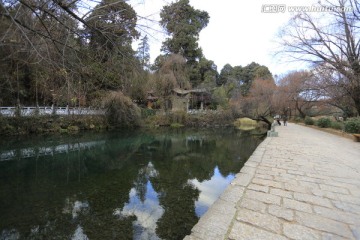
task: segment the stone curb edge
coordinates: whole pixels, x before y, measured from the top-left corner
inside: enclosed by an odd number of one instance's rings
[[[233,224],[237,213],[237,205],[242,199],[247,187],[255,176],[256,169],[261,162],[267,146],[270,142],[272,138],[268,137],[258,146],[246,162],[238,174],[235,175],[235,178],[216,201],[200,219],[198,223],[191,229],[191,234],[185,237],[184,240],[211,240],[226,239]]]

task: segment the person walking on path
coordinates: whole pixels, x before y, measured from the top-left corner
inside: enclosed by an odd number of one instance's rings
[[[285,114],[283,117],[283,122],[284,126],[287,126],[287,117]]]
[[[280,117],[279,115],[276,115],[274,118],[278,124],[280,126],[281,126]]]

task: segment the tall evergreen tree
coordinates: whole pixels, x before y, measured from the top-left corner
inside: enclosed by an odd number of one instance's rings
[[[170,38],[167,38],[163,44],[162,49],[165,53],[171,53],[180,54],[184,56],[187,61],[191,63],[198,60],[202,56],[202,52],[197,43],[199,36],[200,31],[207,26],[209,20],[209,16],[206,11],[202,11],[195,9],[189,4],[189,0],[180,0],[169,5],[163,7],[160,14],[161,18],[160,24],[165,28],[167,32],[170,36]]]
[[[218,84],[221,85],[225,84],[230,81],[233,76],[233,67],[229,64],[225,64],[220,73]]]
[[[202,11],[195,9],[189,4],[189,0],[180,0],[163,7],[160,14],[161,18],[160,24],[162,25],[169,35],[169,37],[163,42],[162,51],[166,54],[180,54],[186,59],[189,72],[189,77],[191,82],[194,86],[199,84],[201,81],[201,74],[199,71],[200,66],[198,66],[200,60],[203,56],[201,48],[198,46],[199,34],[202,29],[206,27],[209,21],[209,15],[206,11]]]
[[[87,25],[86,32],[86,36],[89,43],[88,51],[90,56],[89,63],[92,66],[88,69],[95,89],[108,90],[120,90],[127,94],[131,91],[132,82],[135,72],[138,67],[134,52],[131,45],[133,40],[138,38],[139,34],[136,29],[137,17],[136,13],[132,7],[124,0],[102,0],[94,9],[86,20]]]
[[[150,67],[150,55],[149,50],[150,52],[150,47],[148,42],[148,38],[146,34],[144,37],[140,39],[140,42],[137,50],[136,55],[140,63],[144,70],[148,70]]]
[[[137,18],[136,13],[130,5],[123,0],[119,1],[113,0],[102,0],[99,5],[97,5],[91,15],[86,19],[88,26],[87,30],[90,41],[90,45],[94,50],[107,51],[109,55],[114,52],[125,57],[128,51],[131,46],[132,40],[138,38],[139,34],[135,28],[136,26]]]
[[[218,81],[218,85],[227,85],[227,86],[231,85],[231,89],[237,88],[240,93],[245,96],[247,95],[252,85],[253,80],[257,79],[268,80],[274,81],[271,73],[267,67],[254,62],[252,62],[244,67],[240,66],[235,66],[233,67],[229,64],[224,65],[223,69],[221,70],[220,75]]]
[[[217,71],[217,65],[211,60],[209,60],[204,57],[203,56],[200,60],[198,65],[201,83],[202,87],[204,87],[210,89],[211,89],[216,86],[217,80],[219,77],[219,75]]]

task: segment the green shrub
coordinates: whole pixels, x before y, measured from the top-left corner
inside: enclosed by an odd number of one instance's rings
[[[124,128],[129,127],[135,127],[140,126],[141,115],[141,111],[139,107],[133,103],[131,99],[123,94],[120,90],[116,92],[110,92],[103,100],[106,111],[106,117],[109,124],[115,127],[120,127]]]
[[[170,114],[171,123],[176,123],[185,124],[187,119],[187,113],[184,111],[175,111]]]
[[[231,126],[234,120],[235,120],[231,110],[218,110],[216,111],[204,111],[197,114],[189,114],[184,111],[170,112],[166,114],[157,114],[146,119],[145,120],[145,124],[149,126],[169,126],[173,124],[177,124],[184,125],[188,127],[196,127],[217,126],[215,125],[222,126]]]
[[[202,125],[214,126],[215,125],[231,125],[235,119],[234,118],[232,111],[229,109],[225,110],[221,110],[213,111],[209,111],[203,114],[196,115],[193,117],[197,118],[197,119],[201,126]]]
[[[156,110],[152,109],[145,108],[141,108],[141,114],[142,118],[148,118],[148,117],[156,115]]]
[[[299,117],[295,117],[297,118],[294,118],[294,122],[297,123],[299,123],[303,121],[303,119]]]
[[[319,126],[321,128],[329,128],[331,125],[331,120],[328,118],[320,118],[317,122],[317,126]]]
[[[59,131],[61,133],[68,133],[68,129],[66,129],[60,128]]]
[[[331,128],[334,129],[339,130],[343,130],[343,124],[342,124],[339,122],[331,122]]]
[[[69,126],[67,129],[68,132],[76,132],[80,130],[81,129],[77,126]],[[60,128],[59,131],[61,131]]]
[[[345,132],[352,133],[360,133],[360,118],[350,118],[352,119],[348,119],[345,123],[344,128]]]
[[[304,123],[307,125],[314,125],[315,123],[315,121],[310,117],[306,117]]]

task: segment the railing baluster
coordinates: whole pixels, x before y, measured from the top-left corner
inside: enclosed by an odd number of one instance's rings
[[[104,110],[98,109],[94,109],[90,107],[86,108],[76,108],[70,109],[66,107],[56,107],[56,113],[54,114],[61,115],[68,115],[68,110],[70,110],[69,113],[75,115],[101,115],[105,113]],[[6,117],[14,117],[16,108],[14,107],[0,107],[0,115]],[[37,108],[35,107],[21,107],[20,109],[21,113],[21,116],[30,116],[34,114]],[[43,107],[38,107],[39,112],[37,113],[40,115],[48,115],[52,114],[54,107],[52,106],[45,106]]]

